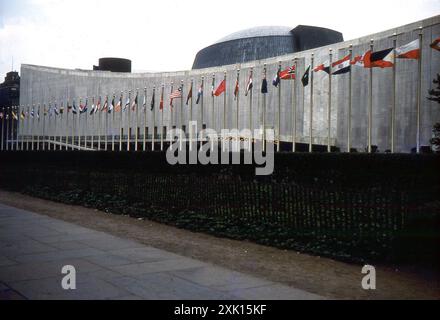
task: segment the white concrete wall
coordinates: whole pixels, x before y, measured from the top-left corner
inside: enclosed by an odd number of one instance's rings
[[[429,145],[433,123],[440,121],[440,106],[426,99],[429,89],[433,87],[432,81],[440,70],[440,52],[430,49],[429,44],[440,35],[440,15],[435,17],[358,39],[311,50],[250,63],[187,71],[160,73],[135,73],[131,74],[96,71],[71,70],[29,65],[21,65],[20,105],[30,110],[32,105],[58,103],[75,100],[77,105],[88,96],[91,107],[93,97],[109,95],[109,101],[115,92],[117,101],[122,90],[125,102],[129,89],[133,100],[137,88],[139,88],[139,104],[141,108],[145,86],[147,90],[147,123],[140,108],[138,112],[138,123],[141,128],[145,125],[149,127],[149,134],[153,131],[153,116],[157,127],[160,123],[159,103],[161,86],[165,86],[163,119],[164,126],[188,124],[190,106],[183,105],[183,119],[180,118],[181,102],[176,100],[172,111],[169,106],[169,97],[172,81],[175,89],[183,79],[184,87],[184,103],[192,79],[193,81],[193,118],[198,120],[201,128],[201,106],[195,104],[201,77],[205,76],[204,95],[204,123],[211,128],[220,129],[223,122],[223,96],[216,97],[212,106],[211,83],[213,73],[217,86],[223,78],[223,72],[227,71],[227,128],[235,127],[236,109],[233,93],[236,76],[236,68],[240,68],[239,128],[249,127],[249,98],[243,95],[250,68],[254,69],[253,112],[253,128],[260,127],[262,119],[262,96],[260,92],[263,65],[267,64],[268,89],[266,111],[266,126],[277,129],[278,91],[271,83],[281,60],[283,69],[293,64],[293,58],[299,58],[296,86],[297,124],[297,137],[299,142],[308,142],[310,102],[310,85],[303,89],[300,79],[306,67],[310,62],[311,52],[315,54],[315,66],[328,59],[329,48],[333,49],[333,61],[348,54],[348,45],[353,44],[353,55],[363,54],[369,47],[370,39],[374,39],[374,50],[380,50],[392,47],[392,33],[397,33],[397,47],[418,38],[418,26],[423,26],[422,69],[421,145]],[[416,108],[417,60],[397,60],[397,97],[395,143],[397,152],[409,152],[416,144]],[[390,148],[390,111],[392,99],[392,69],[374,68],[373,73],[373,121],[372,142],[382,151]],[[367,145],[367,122],[369,69],[354,67],[352,89],[352,147],[364,150]],[[348,86],[349,74],[332,77],[332,116],[331,131],[332,143],[345,150],[347,130]],[[316,143],[327,144],[328,75],[324,72],[314,73],[314,102],[313,133]],[[281,81],[281,140],[292,141],[292,91],[293,81]],[[66,114],[56,117],[57,124],[55,129],[55,118],[46,116],[45,125],[45,135],[71,135],[72,113]],[[103,114],[93,116],[87,115],[75,116],[75,135],[79,121],[82,134],[97,133],[99,116],[103,135],[105,116],[111,124],[113,115]],[[108,133],[117,134],[121,115],[125,134],[128,127],[128,112],[115,114],[115,128],[108,127]],[[152,113],[149,106],[154,85],[156,89],[156,108]],[[26,120],[21,124],[20,133],[29,134],[32,125]],[[43,133],[43,121],[34,119],[34,131]],[[131,114],[131,127],[135,130],[135,115]],[[174,112],[174,123],[170,124],[171,112]]]

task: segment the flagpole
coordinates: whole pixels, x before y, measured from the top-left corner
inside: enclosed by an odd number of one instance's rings
[[[30,105],[29,108],[29,110],[31,110],[29,113],[29,115],[33,114],[30,126],[31,126],[30,131],[30,140],[31,138],[30,146],[30,150],[34,151],[34,130],[35,112],[35,104],[32,104],[32,109],[30,109]]]
[[[25,122],[25,117],[22,118],[22,114],[24,114],[23,107],[24,106],[19,106],[19,116],[18,114],[19,122],[21,119],[21,123],[19,126],[22,132],[22,133],[19,137],[18,133],[19,133],[17,128],[17,138],[20,137],[20,151],[23,151],[24,149],[24,142],[23,138],[25,129],[25,125],[24,120]],[[17,149],[18,147],[18,138],[17,140]]]
[[[310,121],[309,130],[309,152],[313,152],[313,90],[314,86],[313,81],[314,57],[314,53],[312,53],[311,56],[311,63],[309,73],[310,71],[310,81],[311,85],[310,94],[310,106],[309,123]]]
[[[31,123],[30,118],[30,107],[28,104],[27,111],[27,117],[26,134],[26,151],[30,150],[29,149],[29,136]]]
[[[50,114],[51,102],[49,101],[48,105],[48,109],[45,108],[45,113],[47,109],[48,120],[47,127],[46,126],[45,131],[48,135],[47,138],[49,139],[44,139],[45,143],[47,140],[47,150],[51,151],[50,135],[50,131],[51,119]],[[43,138],[46,138],[46,134],[45,137]]]
[[[69,99],[67,99],[66,114],[66,143],[65,150],[67,151],[69,147],[70,133],[71,131],[73,134],[73,129],[71,130],[70,131],[68,126],[69,122],[69,113],[70,115],[69,106]],[[72,121],[72,129],[73,127],[73,119]],[[73,115],[73,112],[72,113]]]
[[[41,104],[38,104],[38,128],[37,132],[38,130],[37,141],[37,151],[41,150],[40,149],[40,137],[42,132],[41,131],[40,118]]]
[[[262,115],[262,119],[263,129],[262,127],[263,133],[263,137],[262,142],[263,152],[265,152],[266,148],[266,133],[265,129],[266,125],[266,95],[267,94],[263,93],[263,102]],[[264,65],[263,78],[266,79],[267,75],[267,73],[266,62]]]
[[[46,110],[46,106],[47,105],[43,104],[43,142],[42,149],[44,152],[46,148],[45,144],[46,146],[46,117],[47,113]]]
[[[183,98],[184,93],[183,89],[184,83],[182,79],[181,81],[181,96],[180,100],[181,104],[180,109],[180,128],[183,132]],[[182,131],[180,134],[180,143],[179,145],[181,151],[182,149]]]
[[[86,109],[84,110],[85,118],[85,122],[84,139],[84,147],[87,148],[87,144],[88,128],[88,110]],[[88,97],[86,97],[86,103],[84,107],[85,109],[85,106],[88,106]]]
[[[79,100],[78,115],[78,150],[81,150],[81,110],[82,100],[80,96]]]
[[[278,103],[277,122],[277,152],[281,151],[280,150],[280,133],[281,115],[281,78],[279,78],[278,91]],[[281,61],[279,61],[277,73],[278,71],[281,70]],[[276,75],[279,77],[280,75],[281,74]]]
[[[19,106],[17,106],[17,119],[16,128],[16,132],[15,137],[16,135],[15,141],[16,145],[15,146],[15,150],[18,151],[19,149],[19,142],[18,144],[19,137],[18,132],[19,134],[19,127],[21,127],[20,121],[21,117],[20,113],[21,107]]]
[[[351,151],[351,123],[352,103],[352,66],[350,66],[349,77],[349,87],[348,102],[347,123],[347,152],[350,153]],[[351,43],[349,46],[349,51],[350,61],[351,63],[353,47]]]
[[[296,123],[296,112],[297,114],[296,107],[296,86],[297,66],[297,58],[294,58],[293,60],[295,71],[295,78],[293,79],[292,94],[292,152],[296,152],[296,130],[297,132]]]
[[[224,100],[223,113],[223,129],[226,129],[226,95],[227,93],[225,88],[224,96]],[[226,71],[224,71],[224,75],[225,87],[226,87],[226,73],[227,75]]]
[[[393,35],[393,68],[392,66],[393,73],[392,77],[393,81],[393,88],[391,114],[391,143],[391,153],[394,153],[394,148],[395,140],[394,142],[395,123],[395,119],[396,99],[396,63],[397,61],[395,52],[397,40],[397,35],[395,32]]]
[[[6,116],[5,109],[7,108],[2,108],[1,113],[2,111],[2,117],[1,121],[2,119],[1,140],[0,150],[3,151],[4,149],[4,128],[5,130],[4,123],[4,119]]]
[[[154,151],[155,149],[155,140],[156,134],[155,129],[156,125],[155,112],[156,107],[155,104],[155,100],[154,103],[152,113],[152,146],[151,150]],[[155,98],[155,92],[156,88],[157,87],[153,86],[153,93],[152,100],[154,96],[154,100]],[[151,106],[150,109],[151,111]]]
[[[10,107],[7,107],[7,112],[5,116],[7,115],[6,128],[6,151],[9,151],[9,143],[8,145],[9,139],[9,126],[10,118],[12,118],[12,115],[10,115]]]
[[[191,95],[190,100],[190,109],[189,116],[188,127],[190,142],[190,146],[189,144],[190,151],[192,151],[192,147],[193,141],[192,131],[190,125],[190,123],[193,119],[193,86],[194,82],[192,78],[191,80],[191,86],[190,91]]]
[[[148,88],[144,87],[144,93],[143,108],[144,114],[143,133],[143,151],[147,150],[146,149],[146,144],[147,126],[147,89]]]
[[[10,147],[11,151],[14,151],[14,144],[15,146],[14,137],[14,121],[15,119],[13,115],[12,117],[12,114],[14,111],[16,107],[12,106],[11,109],[11,131],[10,135],[11,145]]]
[[[236,129],[239,130],[239,101],[240,91],[239,89],[237,90],[236,101]],[[237,69],[237,81],[238,87],[239,88],[240,69]],[[234,89],[235,91],[235,88]]]
[[[108,141],[109,123],[109,115],[108,117],[109,111],[109,103],[108,99],[109,97],[107,93],[106,95],[106,109],[104,114],[105,120],[104,126],[105,130],[104,143],[105,143],[104,150],[107,151],[108,151]]]
[[[11,124],[10,141],[10,150],[13,151],[14,151],[15,145],[14,137],[15,119],[12,115],[13,111],[15,113],[14,109],[17,107],[13,106],[11,108]]]
[[[215,129],[216,125],[215,127],[214,107],[215,100],[214,99],[215,82],[215,74],[213,74],[212,79],[212,90],[211,94],[212,98],[212,129]]]
[[[123,129],[122,125],[123,109],[123,91],[121,91],[120,101],[120,113],[119,130],[119,150],[117,151],[121,152],[122,150],[122,137]]]
[[[130,147],[131,131],[131,90],[129,90],[128,93],[128,111],[127,115],[128,121],[127,121],[128,126],[127,135],[127,151],[130,151]]]
[[[173,101],[170,96],[170,124],[171,128],[170,129],[172,130],[174,126],[174,108]],[[169,139],[170,147],[169,145],[171,151],[172,150],[172,146],[173,138],[171,134],[170,137],[170,141]],[[173,82],[171,82],[171,86],[170,95],[173,93],[174,85],[173,87]],[[177,128],[177,125],[176,126]]]
[[[136,118],[135,121],[136,126],[136,130],[134,133],[134,151],[137,151],[138,138],[139,138],[138,134],[139,130],[139,122],[138,118],[139,112],[138,114],[139,92],[139,88],[136,88],[136,97],[134,103],[134,105],[136,109],[135,114],[134,114]]]
[[[97,105],[95,105],[95,96],[92,96],[92,112],[94,112],[90,115],[92,115],[92,128],[91,139],[91,148],[94,149],[94,138],[95,122],[95,115],[97,111]]]
[[[418,60],[418,76],[417,97],[417,145],[416,149],[417,153],[420,153],[420,133],[421,111],[421,101],[422,79],[422,55],[423,33],[423,29],[420,25],[419,29],[419,38],[420,56]]]
[[[202,76],[201,81],[201,88],[202,90],[200,99],[201,119],[201,132],[203,132],[204,118],[204,90],[205,92],[204,85],[204,76]],[[202,147],[203,139],[203,134],[201,134],[200,137],[200,148]]]
[[[373,96],[372,92],[373,84],[373,69],[370,65],[369,72],[369,99],[368,120],[368,153],[371,153],[372,149],[371,147],[372,139],[372,104]],[[373,38],[370,41],[370,47],[371,53],[373,52],[374,42]]]
[[[58,111],[60,116],[60,130],[59,128],[60,134],[58,139],[59,141],[59,147],[58,145],[60,152],[62,149],[62,122],[64,115],[64,111],[62,102],[61,101],[61,105]]]
[[[112,124],[111,128],[112,138],[112,152],[116,151],[115,150],[115,134],[114,130],[115,126],[115,119],[116,107],[113,103],[112,118]],[[112,99],[112,103],[115,102],[115,98],[116,93],[114,91]]]
[[[71,141],[70,146],[71,150],[74,150],[74,143],[75,121],[76,123],[75,119],[74,108],[73,109],[74,105],[76,109],[75,102],[74,98],[73,97],[72,104],[71,112],[72,114],[71,135],[70,139]]]
[[[160,132],[160,138],[161,136],[160,145],[160,150],[163,151],[163,145],[164,141],[163,136],[163,114],[164,106],[161,110],[161,115]],[[162,84],[161,99],[163,105],[163,102],[162,98],[164,94],[164,84]]]
[[[185,81],[181,80],[181,100],[180,98],[181,102],[180,115],[180,129],[184,130],[183,129],[183,122],[184,124],[183,117],[183,100],[184,92],[183,90],[184,82]]]
[[[57,104],[56,99],[54,103],[54,108],[53,113],[54,111],[54,137],[53,142],[54,140],[53,148],[56,152],[57,148],[57,144],[55,143],[57,140],[57,116],[58,116],[57,112],[58,112],[57,108]]]
[[[253,141],[253,115],[252,111],[253,93],[253,88],[251,88],[249,91],[249,127],[250,131],[249,144],[249,150],[250,152],[252,147]],[[250,79],[252,79],[252,85],[253,87],[253,68],[250,68]],[[248,89],[247,87],[246,90]]]
[[[331,153],[331,114],[332,86],[332,50],[330,47],[329,52],[329,80],[328,85],[329,83],[328,94],[328,108],[327,112],[328,130],[328,134],[327,151]]]

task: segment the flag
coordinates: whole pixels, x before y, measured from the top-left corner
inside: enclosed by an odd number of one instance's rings
[[[111,104],[110,104],[108,109],[108,113],[111,113],[113,111],[114,107],[115,100],[114,102],[115,96],[113,96],[112,99]]]
[[[173,100],[176,98],[181,98],[182,96],[182,87],[180,86],[179,85],[178,89],[177,89],[170,94],[170,106],[172,109],[173,105]]]
[[[350,58],[351,60],[351,56],[350,54],[341,59],[332,63],[332,74],[335,75],[344,74],[351,71],[351,63]]]
[[[4,115],[3,116],[3,112],[0,112],[0,119],[3,119]]]
[[[304,87],[308,85],[309,81],[309,77],[310,69],[311,66],[309,65],[302,77],[301,80],[302,83]]]
[[[162,87],[160,102],[160,110],[163,110],[164,106],[164,90]]]
[[[186,105],[188,105],[190,98],[192,101],[192,94],[193,96],[192,91],[193,87],[193,83],[191,83],[191,86],[187,96],[186,103]]]
[[[34,118],[34,109],[33,107],[30,114],[31,118]]]
[[[107,95],[104,103],[104,104],[101,109],[101,112],[108,111],[108,98]]]
[[[440,37],[439,37],[433,41],[430,45],[431,48],[436,50],[440,51]]]
[[[281,68],[279,67],[275,76],[272,82],[273,86],[278,87],[278,86],[280,82],[280,78]]]
[[[40,110],[38,110],[36,116],[38,120],[40,117]]]
[[[26,117],[26,116],[24,112],[25,111],[21,111],[20,119],[21,118],[23,121]]]
[[[43,114],[45,117],[48,113],[48,111],[44,103],[43,108]]]
[[[146,100],[146,92],[144,93],[143,102],[143,109],[145,113],[146,110],[147,103]]]
[[[396,58],[409,59],[419,59],[420,57],[420,43],[419,39],[417,39],[407,44],[402,46],[395,49]]]
[[[367,51],[364,55],[363,57],[364,67],[367,68],[379,67],[382,68],[393,67],[393,63],[392,63],[394,55],[394,49],[392,48],[388,48],[390,49],[387,49],[375,52],[371,52],[371,50]]]
[[[11,114],[14,120],[18,120],[18,117],[15,111],[11,111]]]
[[[123,111],[125,111],[128,107],[130,103],[130,99],[128,97],[124,106]]]
[[[295,79],[296,77],[296,73],[295,66],[292,66],[280,72],[280,79],[282,80],[286,80]]]
[[[122,101],[122,96],[120,96],[120,98],[116,106],[115,107],[115,112],[119,112],[121,111]]]
[[[99,111],[101,111],[101,96],[100,98],[99,96],[98,101],[96,105],[96,112]]]
[[[198,91],[197,96],[196,104],[198,104],[203,94],[203,84],[201,84]]]
[[[86,101],[85,105],[80,104],[79,110],[80,108],[80,114],[82,114],[86,112],[87,112],[87,98]]]
[[[330,72],[330,70],[329,61],[325,61],[325,62],[315,67],[313,71],[315,72],[324,71],[329,74]]]
[[[360,67],[364,67],[364,59],[366,54],[365,52],[362,56],[358,56],[360,55],[354,57],[353,60],[350,61],[350,64],[356,66]]]
[[[62,102],[62,103],[59,110],[61,115],[62,114],[64,113],[64,102]]]
[[[239,83],[238,78],[235,83],[234,96],[234,100],[236,100],[239,92]]]
[[[137,92],[133,103],[132,104],[132,111],[135,111],[136,107],[137,109],[138,99],[138,94]]]
[[[245,95],[246,97],[251,90],[252,90],[253,86],[253,84],[252,73],[251,73],[248,79],[248,81],[246,85],[245,91]]]
[[[265,75],[262,81],[261,89],[261,93],[263,94],[266,94],[268,92],[267,81]]]
[[[153,110],[155,107],[155,90],[153,90],[153,93],[150,105],[150,111],[154,111]],[[161,99],[161,110],[163,107],[163,103]]]
[[[53,109],[53,110],[55,114],[55,115],[59,115],[59,113],[57,105],[55,104],[54,108]]]
[[[216,96],[219,96],[224,92],[226,91],[226,81],[224,80],[223,79],[217,88],[214,92],[215,97]]]
[[[94,102],[94,97],[92,103],[90,114],[90,115],[94,115],[92,114],[96,113],[97,108],[96,107],[95,103]]]

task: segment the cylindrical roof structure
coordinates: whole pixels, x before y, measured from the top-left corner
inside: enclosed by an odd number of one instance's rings
[[[193,69],[198,69],[223,65],[227,65],[274,57],[301,51],[343,41],[343,37],[341,33],[330,29],[308,26],[298,26],[294,28],[282,26],[263,26],[244,30],[233,33],[219,40],[212,45],[200,50],[197,54],[193,64]]]

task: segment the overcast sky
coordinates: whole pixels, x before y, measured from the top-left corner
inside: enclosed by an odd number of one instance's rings
[[[240,1],[234,0],[157,0],[151,1],[125,0],[0,0],[0,83],[11,68],[12,57],[14,61],[14,69],[19,70],[22,63],[68,68],[91,69],[93,64],[97,64],[99,57],[113,56],[131,59],[133,71],[173,71],[190,69],[195,55],[200,49],[233,32],[256,26],[277,25],[294,27],[299,24],[314,25],[334,29],[343,33],[346,40],[363,36],[440,14],[440,0],[373,0],[365,1],[343,0],[315,0],[307,1],[279,0],[275,1],[265,0]]]

